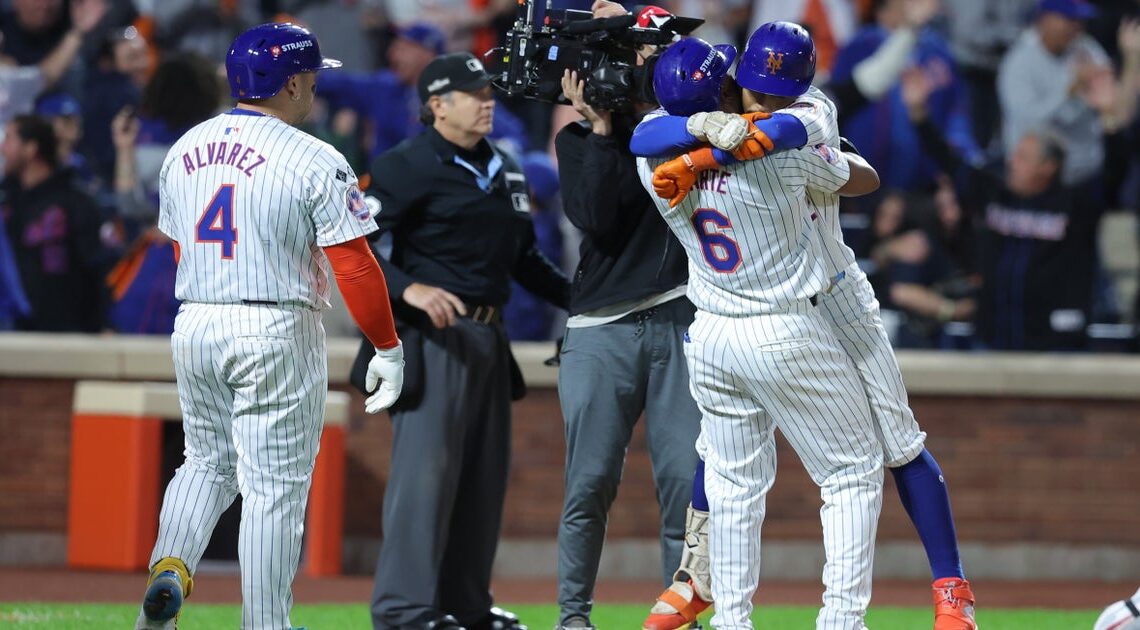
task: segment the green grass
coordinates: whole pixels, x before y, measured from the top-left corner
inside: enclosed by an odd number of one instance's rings
[[[59,630],[116,630],[131,627],[137,613],[137,606],[118,604],[0,603],[0,628],[33,628]],[[979,625],[986,630],[1069,630],[1091,628],[1099,611],[985,609],[979,612]],[[292,614],[292,623],[312,630],[371,630],[365,605],[297,605]],[[199,605],[189,604],[179,624],[183,630],[209,630],[238,628],[241,609],[235,605]],[[757,609],[754,618],[757,628],[763,630],[799,630],[813,628],[816,609],[812,607],[768,606]],[[931,627],[930,609],[873,607],[867,615],[867,626],[873,630],[913,630]],[[594,609],[593,622],[603,630],[637,630],[646,611],[642,605],[602,605]],[[556,621],[557,609],[552,605],[507,605],[507,608],[519,614],[532,630],[550,630]]]

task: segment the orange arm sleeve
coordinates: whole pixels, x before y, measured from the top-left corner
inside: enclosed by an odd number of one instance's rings
[[[365,237],[359,237],[353,240],[323,248],[329,260],[347,307],[354,321],[376,348],[388,349],[396,346],[399,340],[396,333],[387,286],[383,273],[368,245]]]
[[[177,241],[172,241],[174,253],[174,257],[176,265],[179,264],[181,255],[180,246]]]

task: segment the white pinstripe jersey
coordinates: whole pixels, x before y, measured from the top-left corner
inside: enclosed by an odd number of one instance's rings
[[[835,193],[849,178],[849,165],[840,152],[827,146],[795,150],[702,173],[692,191],[678,207],[670,209],[667,201],[652,193],[653,169],[665,160],[638,158],[639,175],[665,220],[685,248],[689,258],[689,297],[700,310],[720,315],[741,316],[787,311],[800,301],[808,300],[826,288],[830,276],[823,261],[820,234],[813,222],[819,217],[811,211],[806,189],[808,184]],[[661,110],[647,115],[646,120],[665,114]]]
[[[839,194],[826,190],[827,186],[819,187],[813,182],[809,182],[807,193],[808,200],[819,215],[822,251],[831,278],[857,261],[854,253],[844,242],[839,219]],[[787,108],[779,111],[797,117],[804,125],[808,134],[807,147],[822,145],[826,147],[839,147],[836,106],[819,88],[810,87],[808,91]],[[818,150],[817,154],[823,159],[827,159],[826,151]]]
[[[181,256],[175,289],[178,300],[214,304],[259,301],[304,305],[316,309],[329,308],[329,265],[321,247],[348,241],[377,230],[358,187],[357,177],[343,156],[328,144],[276,118],[242,110],[232,110],[196,125],[174,144],[163,163],[159,181],[160,203],[159,229],[180,244]]]

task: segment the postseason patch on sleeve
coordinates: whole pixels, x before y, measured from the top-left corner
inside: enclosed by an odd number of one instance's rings
[[[347,182],[347,172],[338,168],[335,173],[336,179],[342,182]]]
[[[353,184],[348,189],[346,193],[346,199],[347,207],[350,213],[359,220],[363,222],[369,220],[371,215],[367,204],[362,193],[357,185]]]
[[[837,164],[839,160],[839,155],[837,150],[824,144],[820,144],[813,147],[812,151],[821,157],[830,164]]]

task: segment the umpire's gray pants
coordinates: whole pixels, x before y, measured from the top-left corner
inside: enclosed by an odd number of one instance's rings
[[[491,607],[490,578],[499,535],[510,457],[510,347],[502,325],[486,325],[462,318],[449,328],[424,331],[424,389],[422,403],[416,408],[392,413],[394,429],[391,466],[383,503],[383,539],[377,565],[371,611],[375,630],[401,628],[448,612],[467,625],[486,617]]]
[[[664,583],[669,583],[681,557],[686,508],[691,499],[692,481],[697,459],[695,443],[700,427],[699,411],[691,396],[682,339],[694,315],[694,307],[685,296],[601,326],[567,329],[562,348],[559,390],[567,443],[564,504],[558,536],[558,558],[560,621],[576,615],[589,617],[606,527],[608,510],[615,498],[634,424],[645,410],[648,445],[661,516],[660,532]]]

